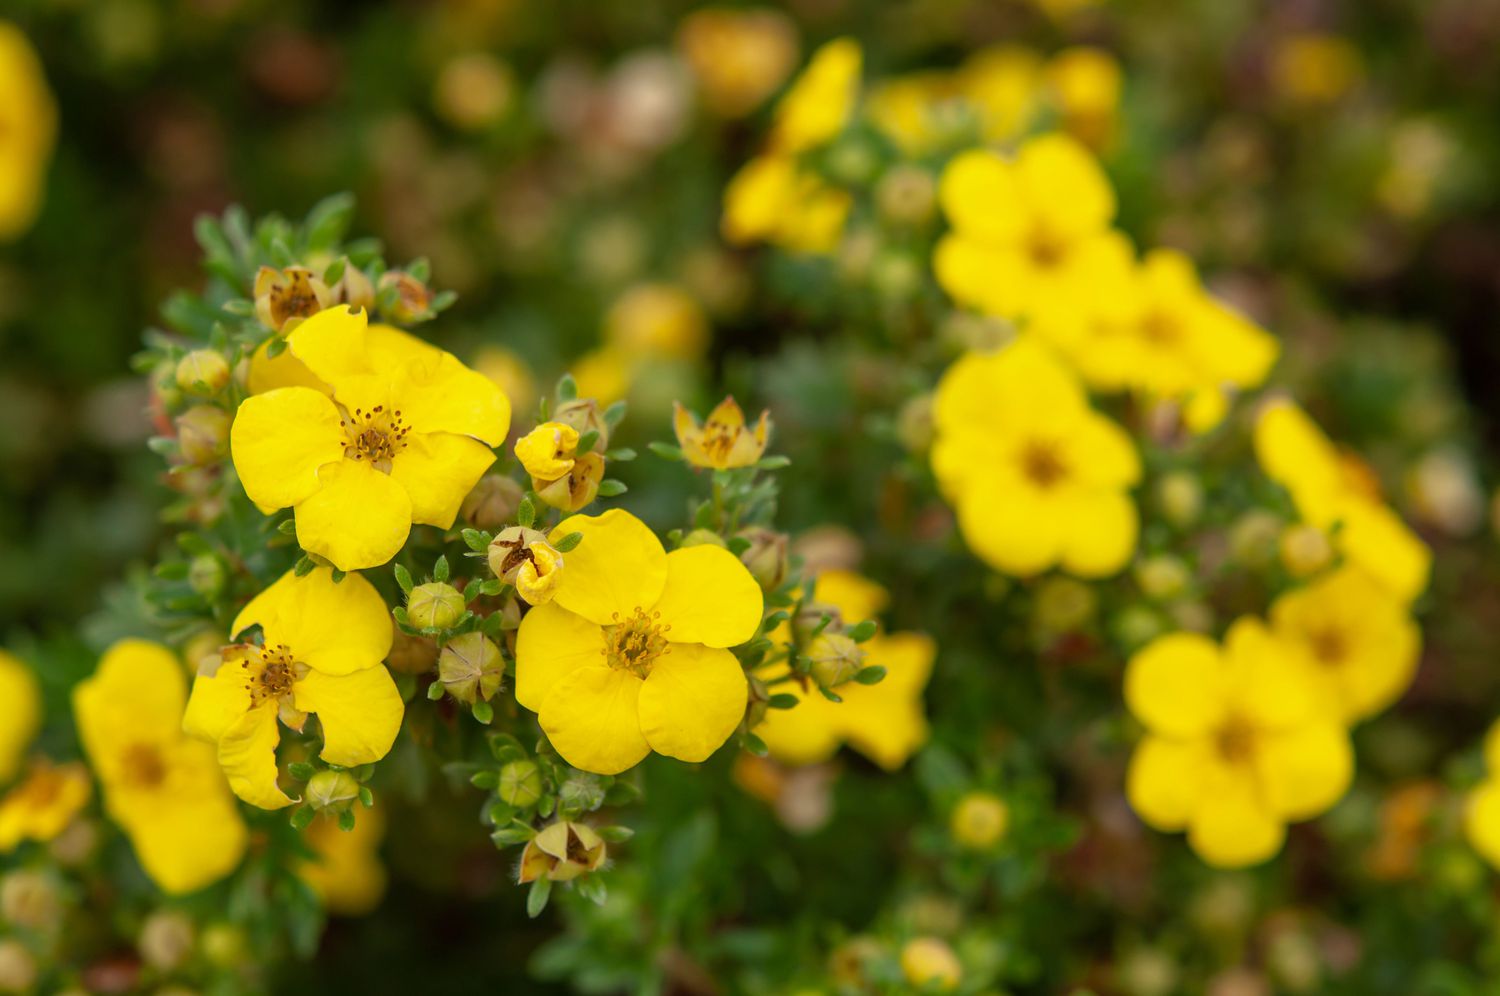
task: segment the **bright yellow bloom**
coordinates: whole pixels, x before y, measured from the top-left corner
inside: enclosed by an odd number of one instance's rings
[[[290,571],[245,605],[229,630],[233,636],[259,624],[263,645],[237,644],[225,648],[220,659],[201,664],[182,725],[188,733],[217,745],[217,757],[235,793],[248,803],[271,810],[294,803],[277,785],[276,749],[280,739],[278,721],[300,732],[310,712],[319,718],[323,744],[320,755],[327,763],[350,767],[379,761],[388,752],[400,728],[405,707],[389,673],[381,663],[392,645],[393,630],[387,605],[369,582],[354,573],[335,583],[330,569],[319,567],[300,579]]]
[[[122,640],[107,650],[94,675],[74,688],[73,704],[79,735],[87,756],[101,784],[106,811],[130,839],[144,871],[168,893],[190,893],[224,877],[238,865],[247,845],[248,834],[210,746],[183,735],[182,725],[186,696],[185,680],[178,659],[164,646],[140,640]]]
[[[769,145],[773,151],[783,154],[797,154],[828,142],[842,131],[852,116],[858,99],[862,66],[862,51],[858,43],[849,38],[839,38],[824,44],[813,55],[804,71],[778,103]]]
[[[347,832],[340,829],[336,820],[328,817],[315,819],[305,832],[305,840],[316,856],[298,865],[296,873],[314,890],[330,913],[348,917],[365,916],[377,909],[386,891],[387,873],[379,857],[379,849],[385,833],[384,813],[377,807],[359,810],[354,828]]]
[[[67,828],[91,798],[92,786],[86,766],[76,762],[56,766],[43,758],[32,765],[27,777],[0,800],[0,853],[6,853],[16,848],[23,840],[50,841]]]
[[[642,283],[632,287],[612,303],[605,317],[604,328],[606,342],[623,354],[634,357],[660,357],[693,360],[701,359],[707,347],[710,334],[707,317],[698,301],[680,287],[666,283]]]
[[[951,814],[949,824],[950,834],[960,845],[970,850],[983,851],[994,847],[1005,835],[1010,819],[1008,805],[998,796],[988,791],[970,791],[961,798]]]
[[[1259,621],[1245,616],[1230,628],[1222,648],[1200,634],[1176,633],[1156,639],[1131,659],[1125,673],[1125,699],[1131,711],[1148,731],[1131,758],[1126,795],[1142,820],[1161,831],[1187,830],[1189,844],[1205,862],[1218,867],[1241,867],[1265,861],[1281,848],[1287,822],[1308,819],[1330,808],[1346,792],[1353,774],[1353,755],[1347,732],[1336,714],[1325,710],[1298,654],[1273,636]]]
[[[957,303],[988,313],[1013,319],[1030,315],[1053,302],[1082,301],[1100,293],[1093,271],[1118,253],[1122,237],[1110,227],[1116,208],[1114,191],[1096,161],[1074,138],[1050,133],[1027,141],[1013,159],[982,148],[963,152],[948,163],[940,180],[939,199],[952,230],[939,241],[932,260],[938,281]]]
[[[1371,716],[1395,701],[1413,681],[1421,644],[1420,631],[1405,604],[1357,568],[1344,567],[1277,599],[1269,614],[1275,636],[1301,650],[1328,709],[1349,723]]]
[[[946,942],[934,937],[918,937],[906,943],[901,950],[899,961],[906,981],[923,992],[934,991],[946,992],[957,989],[962,980],[962,964],[952,949]]]
[[[888,634],[879,633],[859,646],[864,655],[862,666],[884,666],[887,676],[874,686],[847,681],[836,687],[842,703],[829,701],[815,688],[803,688],[796,682],[771,687],[774,693],[790,693],[800,700],[793,709],[770,709],[755,730],[777,760],[796,765],[816,763],[829,759],[843,742],[887,770],[898,770],[928,739],[929,731],[922,698],[938,648],[927,634],[901,632]],[[874,582],[851,571],[831,570],[820,573],[814,586],[812,604],[835,611],[847,626],[876,617],[888,599],[887,591]]]
[[[796,24],[784,13],[768,9],[737,9],[714,7],[695,11],[683,18],[678,28],[676,43],[696,78],[706,105],[715,113],[725,117],[740,117],[750,112],[784,81],[795,66],[799,48]]]
[[[1001,44],[981,49],[966,59],[957,72],[957,81],[961,92],[978,117],[981,137],[986,143],[992,144],[1012,141],[1030,126],[1037,113],[1042,64],[1036,53],[1017,45]]]
[[[1185,421],[1196,431],[1206,431],[1218,423],[1227,409],[1227,392],[1261,385],[1280,352],[1276,339],[1205,293],[1191,260],[1174,250],[1154,250],[1137,265],[1122,241],[1096,257],[1094,273],[1099,290],[1086,298],[1053,301],[1035,313],[1035,331],[1059,347],[1092,386],[1103,391],[1132,390],[1149,401],[1168,400],[1183,404]]]
[[[535,479],[550,481],[568,474],[574,466],[579,433],[571,426],[556,422],[548,422],[538,426],[517,441],[514,447],[515,454],[528,474]]]
[[[800,167],[793,156],[770,153],[753,158],[736,173],[725,189],[721,231],[725,240],[737,246],[765,241],[793,253],[826,254],[838,248],[853,201],[848,193],[826,183],[815,174]]]
[[[450,528],[465,497],[495,458],[491,448],[505,440],[510,406],[498,387],[448,354],[416,342],[389,350],[374,347],[363,313],[340,307],[323,311],[297,326],[287,338],[288,350],[333,392],[331,397],[309,386],[280,387],[242,402],[231,430],[232,460],[249,497],[265,511],[294,506],[298,543],[344,571],[385,564],[403,546],[413,522]]]
[[[1254,444],[1259,463],[1269,477],[1288,490],[1302,520],[1328,533],[1345,561],[1360,568],[1403,600],[1413,600],[1427,587],[1432,552],[1381,499],[1372,472],[1356,458],[1340,451],[1298,405],[1288,400],[1277,400],[1263,407],[1255,427]]]
[[[1492,867],[1500,869],[1500,721],[1490,727],[1485,737],[1483,751],[1487,777],[1469,795],[1465,803],[1464,832],[1470,843]]]
[[[475,354],[472,365],[475,370],[495,383],[509,400],[513,411],[525,413],[533,409],[539,396],[534,375],[526,360],[514,351],[494,345],[482,346]],[[381,326],[371,326],[372,333]]]
[[[1112,140],[1123,82],[1123,73],[1117,60],[1104,50],[1088,46],[1076,46],[1058,52],[1048,64],[1045,71],[1050,94],[1062,117],[1064,128],[1075,137],[1096,149],[1106,148]]]
[[[42,203],[47,170],[57,131],[57,110],[36,53],[23,33],[9,22],[0,21],[0,92],[5,96],[0,102],[0,241],[12,240],[30,227]]]
[[[596,399],[600,404],[608,405],[624,398],[629,394],[637,372],[637,365],[629,356],[610,346],[605,346],[580,356],[569,366],[580,396]]]
[[[1114,574],[1127,564],[1137,542],[1138,518],[1127,490],[1140,479],[1140,463],[1131,440],[1114,422],[1090,409],[1084,390],[1071,373],[1034,342],[1024,336],[993,353],[969,353],[953,364],[940,381],[934,400],[933,470],[944,493],[957,508],[959,528],[971,549],[994,568],[1011,575],[1030,576],[1059,565],[1077,576],[1096,577]]]
[[[750,466],[760,459],[766,449],[770,429],[769,412],[763,410],[753,430],[747,427],[743,412],[732,397],[725,397],[701,424],[696,416],[679,403],[674,403],[674,430],[687,462],[694,466],[722,470]]]
[[[528,611],[517,635],[515,693],[520,704],[536,713],[554,748],[573,766],[600,774],[614,774],[632,767],[652,751],[688,761],[704,761],[732,734],[746,712],[748,688],[740,663],[727,649],[751,639],[760,623],[763,607],[761,589],[742,564],[725,549],[707,544],[667,552],[644,522],[615,508],[598,516],[574,516],[562,522],[550,535],[554,544],[573,531],[583,535],[581,544],[571,552],[553,600]]]
[[[22,661],[0,649],[0,784],[7,782],[15,775],[28,748],[40,728],[42,717],[42,703],[36,680],[30,669]]]

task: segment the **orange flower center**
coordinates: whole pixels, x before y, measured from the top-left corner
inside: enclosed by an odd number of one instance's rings
[[[147,743],[135,743],[126,747],[122,756],[122,770],[124,781],[132,787],[146,789],[155,788],[165,781],[167,773],[167,766],[158,745]]]
[[[605,646],[602,652],[611,668],[628,671],[643,679],[648,675],[654,662],[669,651],[665,634],[671,627],[660,623],[660,614],[637,607],[629,618],[622,621],[618,612],[613,615],[613,624],[605,627]]]
[[[301,270],[287,270],[281,281],[272,285],[269,294],[271,312],[279,329],[291,318],[307,318],[317,313],[321,307],[311,284],[311,274]]]
[[[726,460],[744,430],[741,426],[721,422],[710,419],[703,425],[702,449],[714,460],[721,462]]]
[[[1349,649],[1346,635],[1342,631],[1332,628],[1317,629],[1308,635],[1308,642],[1315,660],[1327,666],[1334,666],[1344,663],[1348,655]]]
[[[250,694],[253,708],[270,701],[278,701],[291,694],[298,672],[298,665],[290,649],[284,643],[261,649],[259,659],[248,657],[240,662],[246,678],[246,687]]]
[[[406,437],[411,428],[403,424],[400,410],[387,411],[382,404],[367,412],[357,407],[351,415],[340,421],[346,435],[345,458],[367,462],[378,470],[389,474],[394,456],[406,447]]]
[[[1033,226],[1026,242],[1026,250],[1033,264],[1039,268],[1051,269],[1062,264],[1067,254],[1067,245],[1065,240],[1041,225]]]
[[[1140,332],[1143,339],[1150,344],[1161,347],[1170,347],[1179,343],[1182,337],[1183,329],[1181,323],[1173,316],[1161,311],[1153,310],[1145,315],[1140,325]]]
[[[1242,764],[1250,761],[1255,751],[1255,732],[1252,726],[1240,717],[1230,717],[1218,731],[1216,738],[1216,748],[1223,759],[1232,764]]]
[[[1055,486],[1068,476],[1069,469],[1059,453],[1056,445],[1034,439],[1026,445],[1021,454],[1021,465],[1024,476],[1036,486],[1045,489]]]

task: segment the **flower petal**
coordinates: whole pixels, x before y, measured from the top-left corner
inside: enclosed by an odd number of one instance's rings
[[[393,639],[390,613],[383,599],[370,582],[358,574],[349,574],[336,583],[329,568],[319,567],[299,579],[290,571],[244,608],[233,624],[236,634],[256,622],[261,625],[266,646],[284,644],[290,648],[296,660],[326,674],[340,675],[377,666],[389,652]]]
[[[958,522],[966,544],[986,563],[1004,573],[1023,577],[1038,574],[1054,564],[1066,539],[1065,531],[1075,524],[1069,521],[1067,511],[1032,488],[1005,488],[996,474],[984,474],[970,481],[958,498]]]
[[[974,149],[954,157],[944,169],[939,186],[939,200],[944,213],[953,228],[965,234],[990,243],[1003,243],[1019,238],[1022,203],[1014,164],[991,151]]]
[[[573,531],[583,534],[582,542],[565,556],[564,573],[555,596],[556,603],[600,625],[610,624],[615,614],[626,616],[637,608],[651,608],[660,598],[667,579],[667,558],[659,539],[640,519],[620,509],[612,509],[597,516],[575,515],[564,521],[549,534],[554,546]]]
[[[392,460],[391,476],[405,489],[412,505],[412,522],[451,529],[463,500],[496,458],[489,446],[470,437],[443,432],[423,434],[414,433],[408,437],[406,448]]]
[[[777,692],[784,691],[797,697],[800,703],[790,709],[768,709],[762,722],[753,730],[765,743],[772,757],[786,764],[805,765],[822,761],[832,756],[839,744],[840,736],[838,717],[841,706],[829,701],[817,692],[807,693],[801,691],[794,683],[784,689],[778,686]]]
[[[293,685],[296,708],[317,715],[321,725],[324,745],[319,756],[328,763],[348,767],[377,762],[388,753],[400,729],[404,713],[404,704],[389,672],[383,665],[343,675],[330,675],[311,670]]]
[[[1122,488],[1134,485],[1140,479],[1141,467],[1135,446],[1128,434],[1113,420],[1093,412],[1084,414],[1074,426],[1068,444],[1071,465],[1075,467],[1080,480],[1091,487]]]
[[[1128,709],[1151,731],[1173,738],[1193,738],[1203,736],[1216,727],[1224,716],[1225,696],[1222,660],[1219,649],[1209,637],[1191,633],[1175,633],[1158,638],[1136,653],[1127,664],[1124,679],[1124,694]]]
[[[1469,843],[1494,867],[1500,868],[1500,779],[1491,778],[1481,783],[1467,798],[1464,813],[1464,830]]]
[[[744,717],[748,701],[748,684],[738,660],[726,650],[679,643],[655,662],[639,694],[639,728],[654,751],[686,761],[700,762],[712,755],[731,735]]]
[[[211,742],[216,742],[253,707],[248,685],[241,675],[240,661],[230,660],[222,663],[216,674],[200,674],[195,678],[182,723],[183,730],[191,736]]]
[[[404,489],[389,476],[360,461],[341,460],[323,467],[318,476],[322,487],[297,506],[295,514],[296,534],[302,549],[323,557],[341,570],[352,571],[379,566],[386,563],[398,552],[408,536],[412,519],[411,502]]]
[[[727,550],[713,545],[699,545],[672,551],[666,555],[667,569],[666,582],[655,608],[666,627],[665,636],[672,643],[702,644],[711,647],[730,647],[746,642],[754,635],[763,615],[763,592],[743,563]]]
[[[578,668],[603,664],[604,645],[603,632],[599,625],[559,606],[554,601],[532,608],[523,618],[517,634],[516,653],[515,693],[520,705],[539,713],[551,687]]]
[[[270,354],[271,345],[282,340],[273,335],[263,343],[250,358],[247,384],[250,395],[258,395],[283,387],[306,387],[331,397],[331,390],[288,350],[283,348],[274,358]]]
[[[298,359],[312,375],[331,387],[337,395],[347,379],[373,373],[367,350],[368,314],[363,310],[354,310],[345,304],[323,310],[297,325],[287,337],[288,351]]]
[[[605,775],[617,774],[632,767],[646,757],[651,748],[642,733],[638,704],[643,682],[633,674],[605,666],[589,666],[575,669],[555,683],[547,694],[539,714],[540,724],[554,747],[569,764],[582,770]]]
[[[1353,752],[1346,729],[1339,722],[1319,722],[1289,730],[1266,734],[1259,738],[1254,756],[1266,803],[1274,813],[1287,820],[1307,819],[1328,809],[1342,797],[1350,785],[1354,769]]]
[[[1067,531],[1062,540],[1061,562],[1068,571],[1080,577],[1095,578],[1115,574],[1126,566],[1135,550],[1138,534],[1138,519],[1136,507],[1128,495],[1118,491],[1097,491],[1075,494],[1067,504],[1071,512]]]
[[[184,675],[176,656],[162,645],[140,639],[124,639],[107,649],[94,675],[75,686],[73,700],[80,738],[96,770],[116,755],[119,742],[140,736],[155,740],[180,731],[186,696]],[[108,772],[101,772],[101,777],[108,781]]]
[[[239,407],[230,432],[231,455],[236,470],[248,496],[260,507],[274,509],[295,505],[319,490],[319,468],[343,458],[345,439],[338,410],[328,397],[308,387],[283,387],[247,398]]]
[[[278,770],[275,753],[280,739],[276,702],[267,702],[243,714],[224,730],[218,742],[218,759],[233,792],[247,803],[269,810],[282,808],[295,802],[277,786]]]
[[[450,354],[439,351],[435,358],[408,362],[396,368],[391,378],[391,395],[393,402],[415,433],[452,433],[473,437],[492,447],[501,445],[506,439],[511,417],[509,400],[492,380],[470,369]]]
[[[1061,235],[1076,237],[1106,228],[1114,216],[1116,205],[1114,191],[1098,162],[1078,141],[1064,134],[1051,133],[1028,142],[1019,153],[1015,167],[1017,178],[1028,208],[1043,218],[1049,230]]]
[[[248,831],[236,808],[226,793],[221,789],[203,797],[182,799],[138,817],[126,829],[138,859],[149,877],[166,893],[180,895],[197,891],[225,877],[239,865],[248,845]]]
[[[1131,807],[1144,822],[1158,830],[1175,831],[1185,829],[1198,806],[1213,804],[1202,795],[1202,785],[1210,770],[1212,758],[1210,740],[1200,739],[1179,741],[1148,734],[1140,742],[1131,758],[1126,781],[1126,793]]]
[[[1275,855],[1284,841],[1285,829],[1283,822],[1261,801],[1248,771],[1220,766],[1219,773],[1205,781],[1205,801],[1196,808],[1188,829],[1188,839],[1195,852],[1208,864],[1221,868],[1240,868],[1260,863]]]

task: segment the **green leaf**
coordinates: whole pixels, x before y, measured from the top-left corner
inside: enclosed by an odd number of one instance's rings
[[[768,755],[769,751],[764,741],[757,734],[747,732],[744,736],[744,746],[747,751],[752,754],[759,757],[764,757]]]
[[[791,465],[791,460],[784,456],[777,455],[763,458],[755,464],[756,468],[762,470],[775,470],[784,468]]]
[[[517,523],[524,528],[531,528],[535,520],[536,512],[535,506],[529,493],[520,503],[517,510]]]
[[[295,518],[288,518],[277,525],[277,531],[283,535],[294,536],[296,531]]]
[[[493,708],[489,702],[478,701],[472,707],[472,713],[475,719],[482,724],[488,725],[493,721],[494,715]]]
[[[340,257],[332,262],[325,270],[323,276],[324,283],[331,286],[337,284],[341,279],[344,274],[347,264],[347,259]]]
[[[599,836],[610,843],[619,843],[631,839],[635,833],[633,829],[625,826],[615,825],[596,828]]]
[[[568,402],[577,399],[577,384],[571,373],[564,373],[559,379],[556,386],[556,395],[561,402]],[[581,446],[579,452],[587,452]]]
[[[397,583],[404,594],[409,595],[414,587],[414,583],[409,571],[406,567],[398,563],[394,565],[393,572]]]
[[[484,532],[471,528],[464,528],[461,535],[466,545],[475,552],[486,552],[493,537],[488,532]]]
[[[601,906],[607,901],[607,887],[603,879],[595,874],[576,880],[576,887],[580,895]]]
[[[341,192],[324,198],[311,209],[305,222],[308,249],[316,251],[329,249],[343,237],[351,223],[356,200],[350,192]]]
[[[614,429],[624,418],[627,410],[627,401],[621,400],[613,403],[604,410],[603,417],[605,423],[610,429]]]
[[[878,627],[876,622],[872,620],[864,620],[847,631],[848,637],[856,642],[865,642],[875,635]]]
[[[336,569],[332,571],[331,576],[332,581],[336,584],[341,583],[346,576],[346,572],[341,570]]]
[[[372,808],[374,804],[374,797],[372,792],[367,786],[361,785],[359,792],[359,798],[362,805],[366,808]]]
[[[472,785],[478,788],[486,790],[492,790],[498,787],[499,781],[499,772],[493,769],[485,769],[472,775],[469,780]]]
[[[311,806],[303,805],[293,811],[290,818],[290,823],[293,828],[299,831],[305,830],[311,823],[317,812]]]
[[[312,764],[305,762],[292,762],[288,767],[288,773],[295,779],[305,782],[312,778],[316,770]]]
[[[426,694],[427,698],[432,701],[436,701],[442,698],[446,687],[439,681],[434,681],[428,686]]]
[[[527,900],[526,906],[528,917],[535,919],[544,911],[549,900],[552,884],[550,880],[545,878],[539,878],[533,882]]]
[[[583,533],[574,531],[566,535],[554,545],[559,553],[567,553],[577,548],[583,539]]]
[[[339,813],[338,820],[339,829],[344,832],[350,832],[355,828],[356,822],[356,818],[353,809],[346,809]]]
[[[599,434],[597,430],[589,430],[580,436],[575,448],[577,453],[580,454],[591,452],[599,439]]]
[[[770,697],[767,702],[768,708],[775,709],[790,709],[796,707],[800,701],[797,696],[789,693],[778,693]]]
[[[606,451],[605,456],[607,460],[627,462],[636,459],[637,455],[634,449],[627,447],[623,447]]]
[[[316,565],[310,557],[304,555],[296,564],[294,568],[294,575],[299,578],[307,576],[315,569]]]
[[[625,493],[628,489],[624,483],[616,479],[605,479],[600,484],[597,492],[598,496],[607,498],[617,496]]]
[[[862,668],[853,679],[858,683],[864,685],[872,685],[877,684],[883,680],[887,673],[886,668],[878,665]]]
[[[647,444],[647,448],[652,452],[662,458],[676,462],[682,462],[685,456],[679,446],[653,441]]]
[[[448,581],[450,574],[449,564],[446,555],[440,555],[434,565],[433,577],[435,581],[444,583]]]

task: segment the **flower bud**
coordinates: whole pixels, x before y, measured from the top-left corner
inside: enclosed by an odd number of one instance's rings
[[[1174,471],[1163,476],[1157,486],[1157,497],[1165,518],[1177,528],[1186,528],[1195,523],[1201,513],[1203,500],[1203,489],[1196,475],[1185,471]]]
[[[547,535],[530,527],[511,526],[504,529],[491,540],[487,553],[487,562],[494,576],[507,583],[515,584],[522,565],[530,561],[532,556],[530,549],[534,544],[548,544]]]
[[[741,531],[736,537],[748,541],[750,545],[740,555],[740,560],[764,590],[772,591],[785,582],[789,569],[788,554],[789,538],[786,534],[763,528],[757,527]]]
[[[844,634],[825,632],[814,639],[808,649],[807,655],[811,661],[811,674],[821,687],[831,689],[854,678],[862,668],[865,656],[864,652],[854,640]]]
[[[330,809],[336,812],[344,812],[360,797],[360,784],[348,771],[322,770],[315,773],[307,783],[305,795],[308,803],[318,810]]]
[[[921,937],[909,941],[902,949],[900,956],[901,969],[908,983],[919,988],[949,991],[957,989],[962,977],[962,967],[951,947],[942,940],[932,937]]]
[[[571,470],[563,477],[539,487],[542,482],[532,481],[538,496],[547,504],[568,513],[577,512],[591,503],[596,497],[605,469],[605,460],[597,453],[590,452],[577,457]]]
[[[607,849],[605,842],[592,828],[585,824],[558,820],[541,831],[524,847],[518,881],[523,884],[542,878],[557,882],[569,881],[600,867],[606,859]]]
[[[710,335],[707,318],[698,302],[682,288],[672,284],[644,283],[630,288],[611,305],[604,319],[605,342],[631,356],[666,357],[693,360],[702,356]]]
[[[187,353],[177,364],[174,375],[177,385],[186,392],[203,396],[212,396],[224,388],[230,380],[230,368],[224,356],[215,349],[199,349]]]
[[[590,432],[596,433],[597,441],[591,449],[601,453],[608,448],[609,428],[596,400],[592,398],[580,398],[559,405],[553,415],[553,421],[573,428],[580,437]]]
[[[332,304],[332,296],[326,284],[305,267],[293,266],[280,271],[263,265],[257,273],[253,289],[257,317],[266,327],[279,334],[289,333],[296,325]]]
[[[1289,572],[1295,577],[1308,577],[1322,570],[1332,562],[1333,552],[1327,534],[1322,530],[1307,524],[1290,525],[1281,532],[1278,545],[1281,560]]]
[[[230,426],[233,419],[228,412],[211,405],[196,405],[177,417],[176,424],[179,448],[185,462],[194,466],[202,466],[219,461],[227,455]]]
[[[330,298],[333,305],[347,304],[353,310],[370,311],[375,303],[375,288],[368,276],[345,258],[345,265],[341,277],[330,289]]]
[[[1230,528],[1229,537],[1231,554],[1236,561],[1250,568],[1261,568],[1269,565],[1274,558],[1278,537],[1282,527],[1282,521],[1271,512],[1261,509],[1252,509],[1236,520]]]
[[[525,495],[525,488],[510,477],[498,474],[488,474],[480,480],[465,499],[461,507],[461,515],[474,529],[495,530],[514,518]]]
[[[563,556],[548,543],[533,543],[528,549],[529,557],[521,563],[514,582],[517,592],[529,605],[541,605],[551,601],[563,575]]]
[[[431,294],[426,285],[409,274],[401,271],[388,271],[380,277],[379,286],[382,291],[392,287],[396,289],[395,301],[387,312],[388,317],[400,324],[409,324],[431,317]]]
[[[467,704],[473,704],[477,698],[487,701],[497,691],[504,676],[505,664],[498,647],[480,632],[469,632],[456,637],[444,647],[439,657],[438,666],[439,679],[454,698]]]
[[[540,767],[532,760],[517,760],[503,765],[500,770],[497,791],[500,799],[508,805],[518,808],[526,808],[536,803],[542,795],[543,783]]]
[[[216,554],[204,553],[193,558],[189,565],[187,579],[193,591],[212,601],[222,590],[227,577],[227,573],[224,563]]]
[[[392,670],[403,674],[418,675],[430,672],[438,660],[438,650],[433,640],[428,637],[412,635],[395,628],[391,650],[387,656],[386,663]]]
[[[995,794],[985,791],[971,791],[961,798],[950,816],[950,832],[955,841],[964,848],[978,851],[987,850],[999,842],[1007,830],[1009,819],[1009,811],[1005,802]]]
[[[202,937],[202,949],[205,956],[211,964],[221,967],[236,967],[245,963],[248,955],[247,939],[242,928],[228,923],[216,923],[205,928]]]
[[[164,973],[173,972],[191,956],[195,940],[194,923],[185,915],[172,911],[159,911],[149,915],[142,927],[136,944],[144,963]]]
[[[1083,582],[1068,577],[1054,576],[1043,581],[1037,588],[1034,606],[1035,622],[1042,632],[1055,635],[1073,632],[1085,626],[1093,617],[1097,608],[1097,595],[1093,587]]]
[[[574,465],[580,433],[570,425],[555,421],[548,421],[534,428],[514,444],[514,452],[524,469],[532,478],[534,483],[555,481],[567,475]]]
[[[466,605],[463,594],[450,585],[440,582],[431,582],[414,587],[408,596],[407,617],[411,625],[423,630],[432,629],[441,630],[450,628],[455,625],[463,615]]]
[[[684,536],[679,544],[680,548],[706,545],[727,548],[725,541],[717,532],[709,529],[699,528],[691,531]]]
[[[10,938],[0,939],[0,992],[13,992],[17,993],[30,992],[34,986],[38,973],[36,960],[29,951],[20,941]]]
[[[937,186],[932,175],[925,169],[912,165],[899,165],[888,171],[879,182],[875,191],[876,203],[882,217],[896,224],[913,227],[923,225],[932,219],[936,202]]]
[[[42,872],[33,870],[18,870],[5,876],[0,882],[0,921],[19,927],[32,930],[43,930],[55,924],[59,918],[61,906],[59,892],[51,877]]]
[[[1135,578],[1145,595],[1155,600],[1166,600],[1182,594],[1191,579],[1191,574],[1184,562],[1178,558],[1167,555],[1156,555],[1147,557],[1138,562],[1134,569]]]

